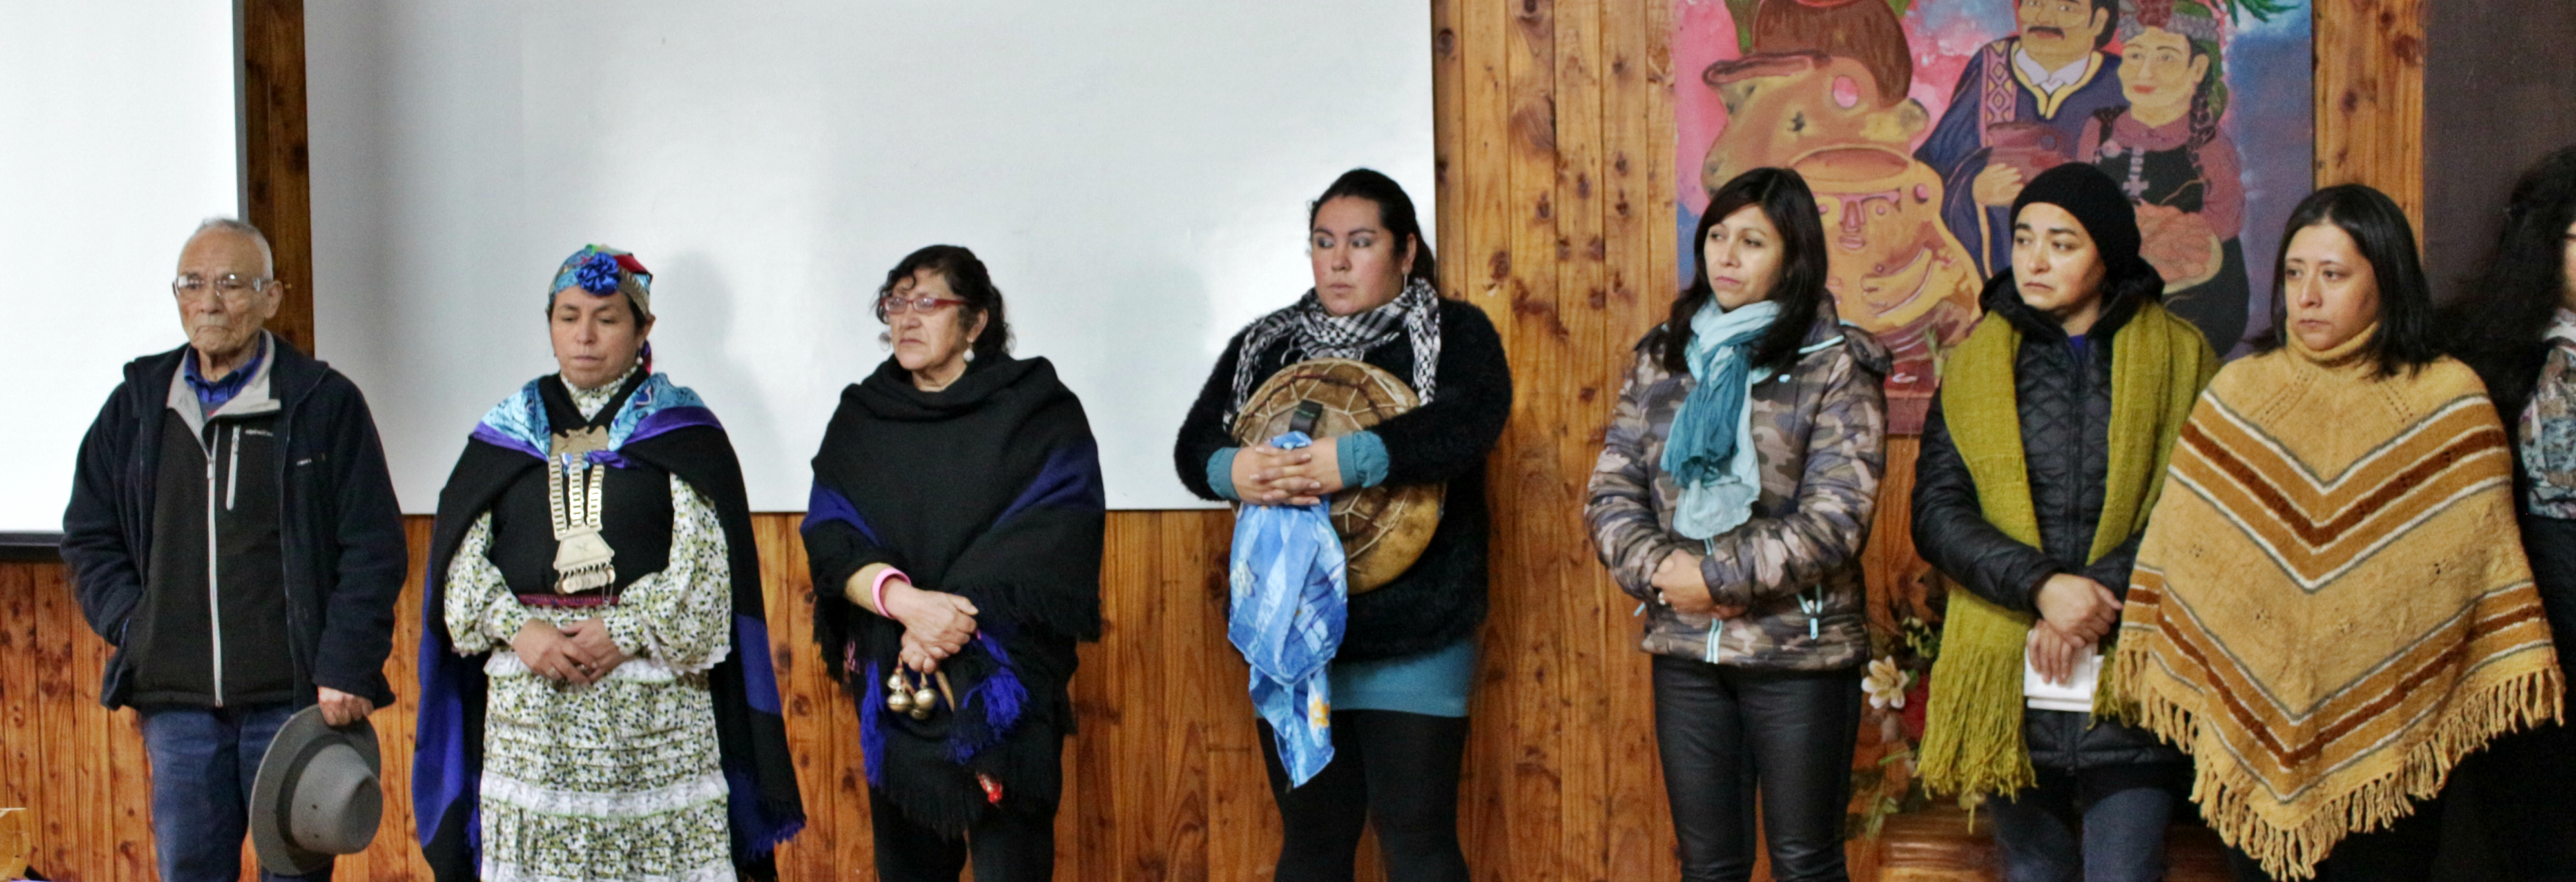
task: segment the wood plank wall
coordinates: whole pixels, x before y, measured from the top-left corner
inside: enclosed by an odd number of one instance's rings
[[[266,327],[307,353],[313,352],[314,306],[310,179],[304,57],[304,24],[301,0],[239,0],[237,11],[241,85],[242,217],[261,229],[270,240],[275,262],[273,276],[287,286],[278,312]]]
[[[1652,749],[1646,663],[1634,650],[1628,608],[1596,565],[1579,521],[1580,495],[1628,346],[1667,300],[1674,255],[1667,0],[1433,0],[1429,40],[1435,73],[1443,294],[1483,306],[1504,334],[1518,387],[1515,415],[1490,464],[1494,580],[1461,802],[1463,838],[1478,880],[1672,879],[1671,832]],[[1109,523],[1104,641],[1084,647],[1075,694],[1083,732],[1067,746],[1068,794],[1059,823],[1060,878],[1141,880],[1266,879],[1280,837],[1243,688],[1245,669],[1223,640],[1221,562],[1230,526],[1221,512],[1114,512]],[[147,766],[129,712],[105,713],[93,699],[106,648],[83,627],[60,564],[0,562],[0,804],[34,807],[39,838],[33,866],[59,880],[143,880],[151,877]],[[2421,0],[2338,0],[2317,11],[2318,182],[2366,181],[2421,209]],[[765,515],[757,524],[784,703],[814,826],[781,853],[786,879],[870,878],[867,823],[852,712],[811,659],[805,567],[791,515]],[[302,337],[310,335],[311,270],[300,90],[300,2],[247,0],[248,78],[250,128],[251,213],[276,238],[283,277],[300,271]],[[341,864],[343,880],[422,879],[404,799],[397,793],[374,851]],[[1870,558],[1872,589],[1883,590],[1915,564],[1900,503],[1883,507]],[[411,707],[380,711],[388,781],[408,781]],[[1887,500],[1904,500],[1910,486],[1911,439],[1893,441]],[[397,684],[409,682],[416,630],[407,623],[388,667]],[[416,559],[425,552],[426,522],[409,524]],[[1363,878],[1384,877],[1365,856]],[[418,610],[416,583],[402,609]]]

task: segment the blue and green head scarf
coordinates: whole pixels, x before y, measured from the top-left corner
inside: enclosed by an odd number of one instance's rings
[[[631,253],[600,244],[590,244],[575,252],[564,261],[548,290],[548,309],[553,306],[556,296],[567,289],[578,288],[594,296],[605,297],[622,291],[626,294],[641,318],[649,320],[653,315],[650,304],[650,289],[652,274]]]

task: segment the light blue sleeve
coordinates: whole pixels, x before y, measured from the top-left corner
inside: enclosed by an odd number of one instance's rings
[[[1232,482],[1232,465],[1241,447],[1223,447],[1212,454],[1208,460],[1206,478],[1211,490],[1225,499],[1239,501],[1241,497]]]
[[[1366,487],[1375,486],[1385,481],[1390,465],[1390,461],[1384,441],[1372,431],[1361,431],[1335,438],[1341,479],[1344,487]]]

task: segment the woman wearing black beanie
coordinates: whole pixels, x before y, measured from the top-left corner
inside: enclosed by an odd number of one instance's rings
[[[1935,791],[1986,796],[2006,877],[2015,880],[2152,880],[2164,877],[2163,834],[2190,768],[2182,755],[2144,730],[2093,718],[2103,656],[2116,630],[2133,563],[2170,449],[2169,440],[2219,363],[2198,329],[2161,307],[2162,278],[2139,254],[2141,238],[2131,205],[2116,184],[2092,165],[2066,163],[2035,177],[2015,201],[2011,268],[1990,279],[1982,299],[1989,316],[1951,356],[1924,430],[1913,502],[1913,537],[1920,554],[1954,584],[1933,674],[1920,773]]]

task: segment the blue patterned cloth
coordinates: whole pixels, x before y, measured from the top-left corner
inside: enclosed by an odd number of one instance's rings
[[[1294,787],[1304,783],[1329,764],[1334,754],[1330,730],[1331,692],[1327,669],[1345,633],[1348,597],[1344,548],[1331,522],[1328,499],[1309,506],[1245,506],[1238,515],[1231,556],[1231,609],[1228,636],[1250,665],[1250,697],[1260,715],[1273,728],[1281,761]],[[1309,446],[1311,438],[1294,430],[1275,438],[1272,445],[1284,450]]]

